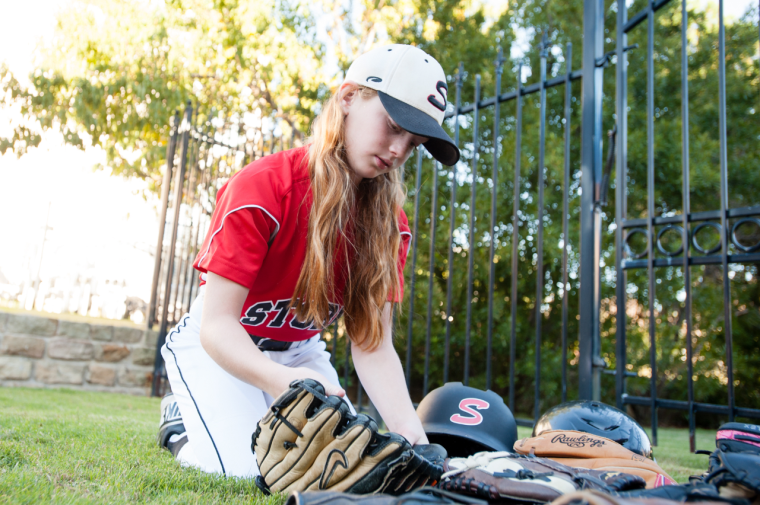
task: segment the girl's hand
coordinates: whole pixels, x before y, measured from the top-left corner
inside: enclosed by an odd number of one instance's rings
[[[325,376],[315,371],[305,367],[291,368],[283,366],[283,372],[275,382],[271,391],[266,391],[274,398],[276,398],[287,390],[292,382],[296,380],[309,378],[320,382],[325,388],[325,392],[327,396],[337,395],[342,397],[346,396],[343,388],[330,382]]]
[[[425,444],[429,444],[428,439],[420,423],[416,423],[410,424],[412,425],[401,427],[397,433],[401,435],[409,441],[411,445]]]

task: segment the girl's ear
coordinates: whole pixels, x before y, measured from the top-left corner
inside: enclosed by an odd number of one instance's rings
[[[342,84],[338,91],[339,95],[339,101],[341,109],[344,115],[348,115],[350,109],[355,100],[358,95],[358,85],[352,82],[348,81]]]

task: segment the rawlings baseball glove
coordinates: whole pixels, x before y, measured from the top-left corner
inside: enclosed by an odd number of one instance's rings
[[[396,433],[380,434],[374,420],[365,414],[352,415],[347,403],[338,396],[325,396],[324,386],[310,378],[291,382],[290,389],[275,400],[252,436],[252,449],[256,457],[260,472],[255,483],[264,491],[283,491],[329,490],[359,494],[382,493],[399,494],[427,485],[434,485],[440,478],[445,451],[441,446],[431,445],[412,447],[406,439]]]
[[[642,477],[647,482],[647,488],[653,488],[676,483],[656,462],[632,452],[618,443],[606,438],[592,434],[575,431],[557,430],[545,431],[538,436],[521,439],[514,444],[515,451],[521,454],[528,454],[548,458],[568,466],[605,471],[621,471]]]
[[[444,489],[482,497],[494,502],[527,503],[545,503],[553,500],[562,495],[585,489],[594,489],[610,493],[622,490],[644,488],[646,483],[641,477],[616,471],[603,472],[590,469],[572,468],[546,458],[529,457],[506,452],[481,452],[467,458],[454,458],[446,460],[440,486]]]

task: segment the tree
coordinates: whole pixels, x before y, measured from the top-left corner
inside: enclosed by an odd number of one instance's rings
[[[729,151],[729,208],[757,205],[760,172],[753,167],[760,130],[754,115],[759,106],[756,11],[727,27],[727,96]],[[561,261],[561,191],[564,141],[562,135],[562,89],[556,87],[547,92],[546,186],[544,213],[544,288],[541,360],[541,410],[558,403],[560,397]],[[717,30],[712,12],[690,11],[689,81],[690,85],[690,144],[692,212],[718,209],[717,68]],[[674,3],[656,15],[655,74],[655,205],[657,215],[681,211],[680,4]],[[518,414],[530,416],[533,411],[536,268],[536,194],[538,151],[536,95],[525,98],[522,146],[518,283],[516,394]],[[494,296],[493,390],[508,395],[511,276],[511,225],[514,158],[514,101],[502,106],[497,217],[496,281]],[[439,170],[437,239],[435,245],[430,373],[431,388],[442,384],[445,318],[453,317],[451,380],[461,380],[463,372],[468,246],[458,250],[454,266],[453,314],[445,314],[446,298],[449,169]],[[692,267],[696,401],[725,404],[727,383],[722,304],[722,273],[719,266]],[[481,117],[476,214],[475,267],[470,383],[479,388],[485,385],[488,261],[492,151],[491,108]],[[658,397],[686,400],[684,307],[682,302],[683,278],[680,266],[656,269],[656,313]],[[760,350],[760,289],[757,265],[732,265],[734,364],[737,405],[755,408],[760,404],[757,355]],[[564,71],[566,42],[574,42],[573,67],[580,69],[582,2],[525,1],[515,4],[512,21],[525,29],[533,40],[524,60],[533,75],[527,82],[537,82],[539,42],[545,33],[551,44],[547,64],[549,75]],[[646,217],[646,27],[642,25],[630,34],[629,44],[640,44],[629,56],[628,217]],[[629,395],[649,395],[649,341],[647,321],[648,300],[646,271],[636,270],[628,272],[628,368],[640,377],[628,380]],[[578,278],[578,195],[580,122],[578,116],[579,84],[574,84],[570,229],[569,398],[576,395]],[[424,356],[428,281],[432,164],[426,161],[421,195],[419,243],[415,273],[417,288],[414,314],[403,315],[400,326],[406,336],[407,317],[413,317],[413,356]],[[613,172],[609,206],[603,212],[602,275],[602,354],[609,369],[615,367],[616,324]],[[465,119],[461,134],[465,164],[458,168],[465,181],[457,189],[457,236],[466,240],[470,190],[471,119]],[[604,73],[604,130],[612,129],[615,119],[615,74],[613,65]],[[615,2],[606,2],[607,51],[614,48]],[[614,377],[603,375],[603,400],[614,404]],[[685,413],[661,411],[663,422],[684,423]],[[744,243],[756,243],[759,237],[757,228],[745,227]],[[425,372],[424,360],[414,360],[415,385]],[[506,70],[502,91],[514,90],[514,77]],[[646,1],[628,7],[632,15],[644,8]],[[716,423],[716,418],[700,414],[702,424]],[[665,247],[673,247],[672,237],[664,237]],[[485,97],[494,96],[487,85]],[[493,68],[481,60],[482,68]],[[414,214],[411,201],[407,213]]]
[[[538,80],[542,38],[546,41],[548,77],[562,76],[568,64],[581,69],[583,1],[520,0],[513,3],[465,3],[452,0],[355,0],[350,2],[266,0],[167,1],[165,5],[87,0],[65,14],[59,21],[58,39],[27,89],[6,71],[2,73],[2,105],[20,105],[26,119],[0,147],[21,153],[40,142],[40,129],[61,128],[70,144],[104,146],[115,172],[160,182],[170,113],[190,98],[199,108],[198,123],[215,114],[256,123],[261,117],[307,134],[309,124],[354,57],[375,44],[390,42],[415,44],[440,60],[448,76],[450,103],[455,100],[457,63],[463,61],[462,104],[473,103],[475,74],[481,74],[481,98],[493,97],[498,48],[507,56],[501,76],[501,93],[515,90],[519,63],[531,84]],[[493,348],[493,389],[506,397],[509,386],[509,340],[513,316],[517,330],[516,397],[519,416],[532,415],[533,403],[537,282],[542,285],[541,409],[559,403],[561,359],[562,241],[569,242],[569,398],[576,394],[580,153],[580,83],[573,84],[571,127],[570,229],[568,237],[562,237],[562,203],[564,160],[563,87],[547,89],[543,278],[537,280],[538,95],[524,96],[518,225],[517,313],[511,314],[512,215],[516,133],[515,100],[500,105],[499,139],[494,143],[494,108],[480,109],[475,170],[472,113],[459,118],[459,136],[463,157],[455,171],[423,159],[416,271],[409,257],[396,343],[399,353],[406,354],[406,326],[412,319],[413,396],[420,399],[425,354],[434,170],[438,176],[432,279],[431,353],[428,368],[431,389],[443,383],[445,321],[451,317],[452,331],[449,380],[463,379],[469,254],[474,260],[470,384],[484,388],[488,302],[492,154],[498,149]],[[727,96],[729,151],[729,207],[756,206],[760,175],[755,166],[760,126],[754,116],[760,108],[756,11],[727,27]],[[711,12],[690,11],[689,49],[691,197],[693,212],[717,209],[717,29]],[[657,216],[681,211],[680,3],[672,2],[656,14],[655,63],[655,200]],[[692,267],[695,357],[698,402],[725,403],[726,384],[721,271],[717,266]],[[760,288],[756,264],[731,266],[737,405],[760,407],[760,382],[754,371],[760,368]],[[658,396],[686,400],[682,269],[671,267],[656,270]],[[629,44],[640,44],[629,55],[628,216],[646,217],[646,30],[643,24],[629,33]],[[628,272],[628,368],[640,376],[627,381],[629,394],[649,395],[647,311],[649,304],[645,271],[637,270]],[[615,368],[616,320],[613,186],[603,217],[602,267],[602,355],[609,368]],[[604,78],[604,130],[615,125],[615,60]],[[449,218],[455,213],[452,313],[446,313]],[[605,1],[606,50],[615,48],[616,0]],[[408,162],[405,175],[410,194],[405,211],[414,220],[414,177],[416,162]],[[471,188],[476,181],[474,248],[468,245]],[[512,57],[516,27],[527,38],[528,52]],[[614,404],[614,378],[603,376],[603,400]],[[742,231],[746,244],[758,240],[758,231],[748,226]],[[416,281],[414,312],[409,311],[411,279]],[[648,2],[637,0],[628,9],[638,13]],[[671,413],[665,421],[683,422],[682,413]],[[452,185],[456,185],[455,206],[448,204]],[[572,62],[566,53],[566,43],[574,44]]]

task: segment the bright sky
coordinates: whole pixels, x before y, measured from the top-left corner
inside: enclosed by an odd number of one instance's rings
[[[63,145],[57,135],[50,135],[44,140],[41,148],[18,159],[11,153],[0,158],[0,269],[12,284],[23,282],[37,267],[36,256],[41,240],[49,203],[51,205],[50,226],[42,270],[42,278],[93,271],[102,279],[126,281],[130,294],[148,300],[154,259],[147,252],[153,248],[157,232],[157,202],[155,198],[147,202],[138,194],[144,187],[143,183],[110,176],[104,172],[94,172],[91,167],[104,160],[103,152],[92,148],[84,152]],[[72,0],[0,0],[0,62],[5,61],[17,78],[24,79],[34,66],[35,49],[40,42],[55,29],[55,12]],[[725,0],[726,20],[736,19],[758,0]],[[0,135],[7,133],[9,115],[7,111],[0,111]],[[690,4],[698,5],[717,4],[717,0],[690,0]]]
[[[103,159],[102,153],[94,149],[84,152],[72,147],[61,147],[60,139],[50,138],[44,143],[49,147],[35,150],[18,160],[11,152],[0,158],[0,234],[4,239],[0,244],[0,269],[12,284],[23,283],[30,271],[36,272],[38,251],[41,244],[49,206],[50,210],[49,225],[41,274],[42,278],[96,274],[101,280],[126,281],[130,295],[148,298],[154,261],[148,252],[155,246],[157,231],[156,201],[147,202],[137,193],[144,188],[144,183],[111,176],[104,171],[93,172],[91,167]]]
[[[128,295],[148,300],[153,269],[153,259],[148,252],[154,248],[157,235],[157,202],[155,198],[148,202],[139,194],[145,187],[144,183],[111,176],[103,171],[94,171],[91,167],[106,160],[100,149],[89,149],[85,152],[63,144],[58,135],[47,135],[41,146],[19,159],[11,152],[0,158],[0,270],[12,284],[22,283],[30,274],[34,276],[39,262],[38,255],[49,205],[50,209],[49,225],[53,229],[48,232],[41,272],[42,278],[96,274],[101,280],[126,281]],[[56,10],[68,2],[57,0],[0,0],[0,61],[4,61],[18,78],[25,78],[33,68],[35,50],[40,41],[54,30]],[[9,113],[0,110],[0,135],[7,134]]]

